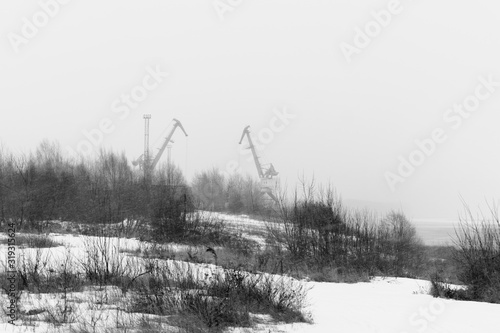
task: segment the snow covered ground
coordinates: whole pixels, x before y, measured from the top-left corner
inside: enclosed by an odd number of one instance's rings
[[[476,332],[489,333],[498,332],[500,325],[500,305],[474,302],[467,302],[437,299],[425,294],[429,287],[428,281],[400,278],[377,278],[368,283],[345,284],[341,283],[306,283],[312,288],[309,293],[310,303],[309,309],[314,320],[314,324],[302,324],[280,325],[271,327],[263,325],[253,330],[237,329],[233,332],[291,332],[318,333],[322,332],[373,333],[471,333]]]
[[[228,228],[237,232],[241,232],[243,237],[253,240],[262,245],[265,245],[266,237],[267,232],[269,227],[274,228],[281,228],[282,226],[278,223],[259,220],[253,219],[245,215],[234,215],[222,213],[214,212],[203,211],[199,211],[199,213],[205,216],[209,216],[213,218],[223,220]]]
[[[483,333],[498,332],[500,325],[500,305],[494,304],[437,299],[428,295],[429,281],[401,278],[376,278],[370,282],[350,284],[340,283],[321,283],[300,281],[309,288],[307,309],[312,319],[312,324],[284,324],[274,325],[263,323],[254,328],[234,328],[227,331],[236,333],[251,332],[301,332],[392,333],[466,333],[479,332]],[[135,318],[118,318],[125,313],[118,311],[121,294],[120,289],[110,292],[116,300],[109,301],[109,306],[97,307],[82,301],[78,309],[78,318],[86,318],[84,322],[91,322],[97,318],[102,319],[102,328],[107,325],[115,325],[120,319],[125,326],[127,321]],[[85,243],[94,237],[50,234],[50,238],[65,245],[43,250],[51,255],[50,264],[56,267],[66,255],[68,248],[74,258],[81,258],[84,254]],[[70,332],[70,327],[66,325],[56,327],[45,322],[38,322],[16,327],[6,323],[0,324],[0,332]],[[236,217],[218,213],[217,217],[222,218],[257,239],[260,232],[265,230],[266,223],[244,217]],[[134,251],[143,246],[139,240],[111,238],[112,242],[123,250]],[[41,295],[33,294],[28,301],[34,304],[61,305],[54,295]],[[72,294],[72,297],[90,300],[95,299],[101,294],[91,288],[82,292]],[[193,267],[204,273],[214,270],[215,266],[205,264],[201,265],[182,263],[183,267]],[[0,248],[1,262],[6,258],[6,245]],[[26,255],[35,255],[35,250],[28,249],[23,251]],[[178,251],[187,250],[181,245],[171,245]],[[0,314],[0,321],[7,322],[6,317],[2,310]],[[3,305],[7,305],[7,298],[2,294],[1,301]],[[130,258],[131,252],[121,254]]]
[[[436,299],[420,293],[429,285],[426,281],[408,279],[378,278],[369,283],[345,284],[319,283],[303,282],[312,288],[309,294],[310,310],[314,324],[261,325],[250,329],[229,329],[228,332],[240,333],[247,332],[282,332],[327,333],[331,332],[364,333],[411,333],[415,332],[444,333],[471,333],[475,332],[488,333],[498,332],[500,326],[499,305],[473,302],[464,302]],[[27,326],[15,327],[6,323],[0,326],[0,332],[51,332],[55,329],[46,323],[40,323],[36,328]],[[104,318],[112,325],[117,321],[114,307],[109,307],[109,311],[104,311],[100,318]],[[79,316],[91,318],[96,318],[96,308],[81,306]],[[64,332],[64,326],[56,331]]]

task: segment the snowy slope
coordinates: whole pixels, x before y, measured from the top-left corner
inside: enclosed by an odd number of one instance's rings
[[[345,284],[341,283],[306,283],[312,288],[309,294],[310,304],[309,309],[314,320],[314,324],[301,324],[270,326],[262,325],[257,329],[235,329],[234,332],[292,332],[317,333],[321,332],[370,333],[469,333],[477,332],[486,333],[498,332],[500,327],[500,305],[474,302],[465,302],[437,299],[421,293],[426,291],[429,286],[428,281],[400,278],[377,278],[368,283]]]
[[[309,289],[307,310],[311,315],[313,324],[285,324],[281,325],[263,324],[251,329],[229,329],[228,332],[300,332],[393,333],[466,333],[479,332],[483,333],[498,332],[500,327],[500,305],[494,304],[436,299],[428,295],[429,281],[401,278],[376,278],[370,282],[353,284],[337,283],[319,283],[302,281]],[[51,238],[65,244],[65,246],[43,250],[51,255],[50,265],[56,265],[62,261],[68,248],[76,261],[84,256],[84,243],[96,237],[82,236],[60,235],[51,234]],[[233,224],[239,226],[253,234],[252,225],[263,231],[266,223],[244,217],[233,217],[220,214],[219,217],[229,220]],[[29,326],[13,327],[8,324],[0,324],[0,332],[49,332],[54,328],[45,323],[37,322],[38,327]],[[139,240],[111,238],[110,242],[121,249],[134,250],[141,246]],[[212,265],[200,265],[177,262],[181,269],[194,268],[201,274],[212,272],[216,267]],[[96,313],[82,306],[79,316],[83,318],[90,317]],[[51,299],[50,295],[33,295],[33,303],[40,302],[40,297]],[[108,312],[110,324],[114,323],[112,314],[117,312],[111,307]],[[34,249],[18,250],[26,255],[34,255]],[[2,245],[0,253],[4,261],[6,248]],[[86,298],[94,297],[95,293],[87,293]],[[172,245],[180,250],[184,250],[182,245]],[[67,327],[61,327],[58,331],[65,332]],[[6,297],[2,295],[2,302],[6,304]],[[6,319],[2,312],[0,321]],[[137,264],[142,260],[138,258],[130,258],[137,260]],[[129,253],[121,255],[130,257]]]
[[[309,294],[309,311],[312,315],[314,323],[271,326],[263,325],[259,327],[259,331],[266,332],[308,332],[389,333],[393,332],[402,333],[445,333],[500,332],[500,305],[476,302],[468,302],[438,299],[428,295],[430,285],[429,281],[401,278],[377,278],[369,283],[346,284],[342,283],[325,283],[303,282],[312,288]],[[242,216],[214,213],[218,217],[223,219],[229,224],[236,226],[248,234],[253,234],[256,230],[265,231],[268,223]],[[256,331],[254,330],[236,329],[235,332]],[[264,239],[259,239],[262,244]]]

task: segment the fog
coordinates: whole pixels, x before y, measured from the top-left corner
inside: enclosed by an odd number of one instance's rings
[[[413,218],[457,218],[463,200],[474,206],[500,198],[499,126],[500,122],[500,23],[491,2],[483,1],[319,1],[291,0],[263,1],[150,1],[110,0],[21,2],[10,0],[0,3],[0,112],[0,143],[13,152],[33,150],[44,139],[57,140],[68,154],[91,154],[102,147],[125,152],[132,161],[143,153],[144,125],[143,114],[151,114],[151,150],[156,153],[174,117],[181,121],[189,135],[186,139],[180,132],[175,133],[171,157],[189,179],[195,172],[216,166],[228,173],[237,171],[258,176],[245,144],[238,145],[244,127],[250,125],[263,163],[272,163],[280,174],[281,182],[292,188],[302,176],[322,184],[331,183],[346,201],[361,206],[402,209]]]

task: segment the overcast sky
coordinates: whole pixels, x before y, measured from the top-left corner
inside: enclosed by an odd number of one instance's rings
[[[91,146],[84,132],[91,133],[98,145],[125,152],[132,160],[143,153],[143,113],[151,114],[151,147],[155,152],[174,117],[181,121],[189,135],[187,139],[178,131],[174,137],[172,157],[189,178],[197,171],[214,166],[228,172],[228,166],[238,162],[243,172],[257,176],[253,162],[240,153],[238,143],[244,127],[250,125],[264,163],[273,162],[283,182],[294,183],[301,174],[336,187],[342,198],[393,205],[415,218],[455,218],[461,209],[460,196],[473,206],[500,197],[500,36],[499,5],[487,0],[399,1],[230,0],[152,1],[111,0],[33,1],[3,0],[0,5],[0,142],[12,151],[26,151],[34,148],[45,138],[59,141],[65,150],[77,152]]]

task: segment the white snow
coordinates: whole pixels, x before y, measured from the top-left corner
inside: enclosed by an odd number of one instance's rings
[[[500,325],[500,304],[494,304],[437,299],[428,295],[429,281],[401,278],[382,278],[378,277],[369,282],[352,284],[340,283],[322,283],[299,281],[309,288],[306,312],[310,313],[313,323],[287,324],[261,324],[252,328],[231,328],[227,332],[292,332],[317,333],[321,332],[370,333],[476,333],[498,332]],[[100,325],[110,325],[115,327],[118,321],[129,322],[138,319],[131,315],[119,311],[121,291],[116,289],[106,293],[115,298],[107,306],[99,307],[92,306],[103,291],[89,289],[79,293],[72,293],[69,297],[82,300],[79,304],[77,317],[82,322],[88,323],[98,317],[103,321]],[[50,257],[50,266],[58,267],[69,251],[75,259],[82,259],[85,253],[85,242],[96,241],[95,237],[52,234],[48,236],[66,246],[42,250],[42,254]],[[39,308],[44,305],[59,306],[62,298],[52,294],[23,294],[24,309]],[[42,321],[35,321],[32,325],[15,327],[9,324],[0,324],[0,332],[54,332],[54,326]],[[254,235],[252,228],[264,230],[266,223],[244,217],[236,217],[218,213],[217,217],[222,218]],[[196,269],[200,275],[211,273],[217,268],[213,265],[199,265],[183,262],[165,261],[165,264],[173,265],[182,270]],[[109,244],[130,251],[146,246],[144,242],[133,239],[109,238]],[[28,256],[36,255],[36,249],[18,249],[19,253]],[[1,260],[4,264],[6,256],[6,246],[2,246],[0,250]],[[62,333],[70,330],[69,324],[56,329]],[[172,244],[177,251],[188,250],[184,246]],[[0,299],[3,306],[7,304],[6,296],[3,292]],[[6,322],[6,316],[2,310],[0,317],[2,322]],[[136,264],[140,264],[141,258],[134,258]],[[130,257],[130,253],[122,253],[123,256]],[[94,301],[85,303],[85,299]]]
[[[421,293],[429,289],[429,281],[401,278],[377,278],[368,283],[347,284],[343,283],[321,283],[307,282],[307,286],[312,288],[309,292],[310,305],[307,309],[312,313],[313,324],[286,324],[273,326],[261,325],[257,328],[247,329],[234,329],[233,332],[285,332],[324,333],[335,332],[358,333],[468,333],[479,332],[483,333],[498,332],[500,325],[500,305],[486,303],[457,301],[438,299]]]
[[[259,220],[250,218],[246,215],[234,215],[222,213],[205,211],[199,211],[199,213],[206,217],[211,217],[215,219],[223,220],[228,228],[237,232],[241,232],[242,236],[251,240],[255,241],[261,245],[266,245],[266,240],[265,236],[268,231],[268,228],[283,228],[279,223]]]

